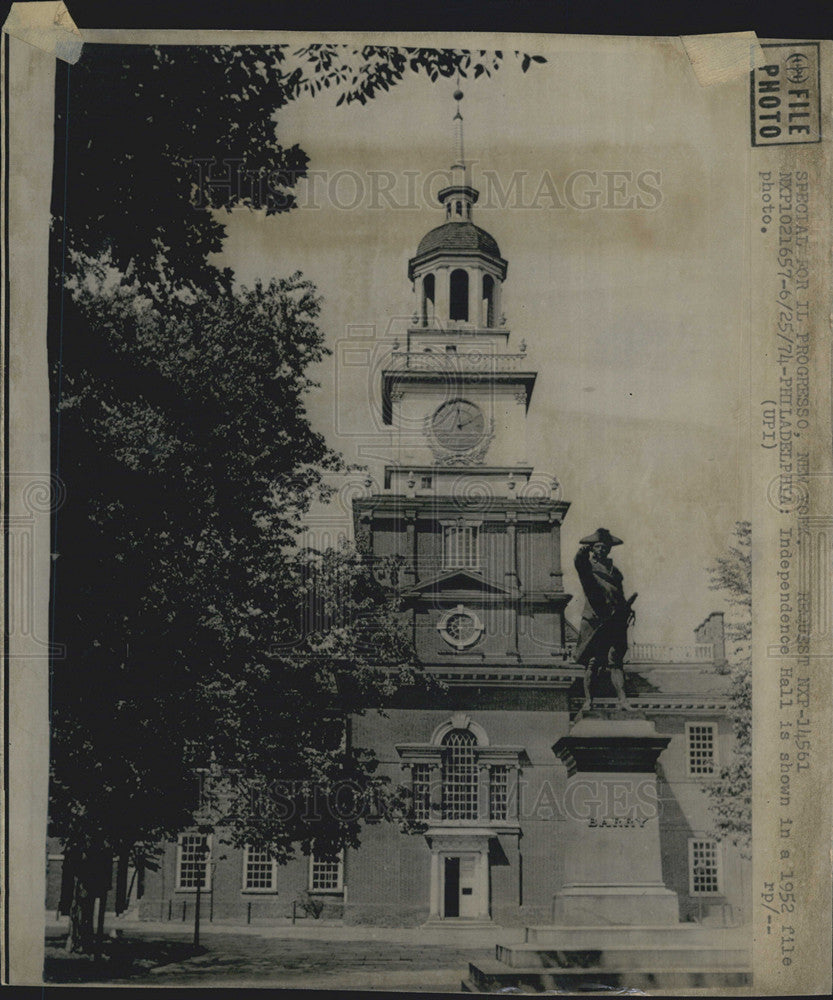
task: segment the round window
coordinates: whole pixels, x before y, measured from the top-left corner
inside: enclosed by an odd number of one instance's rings
[[[438,630],[445,641],[457,649],[463,649],[476,643],[480,638],[484,630],[483,624],[475,613],[462,605],[458,606],[444,613],[438,623]]]

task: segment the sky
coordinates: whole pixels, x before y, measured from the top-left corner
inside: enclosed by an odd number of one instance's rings
[[[524,340],[538,379],[528,416],[526,455],[539,473],[557,476],[570,507],[562,531],[566,590],[575,595],[567,616],[577,620],[583,603],[572,560],[579,538],[603,525],[626,542],[613,553],[629,592],[639,591],[635,641],[692,642],[692,628],[724,603],[708,587],[707,568],[728,546],[734,522],[745,517],[743,455],[748,449],[742,424],[744,311],[742,290],[747,264],[748,81],[701,88],[677,39],[554,38],[540,43],[548,61],[523,73],[511,54],[494,77],[462,82],[466,151],[481,198],[472,220],[494,235],[510,267],[502,295],[512,351]],[[365,105],[336,107],[333,94],[303,99],[281,110],[276,119],[280,141],[301,144],[318,176],[314,194],[301,187],[302,208],[275,217],[243,209],[222,217],[229,233],[220,262],[232,267],[242,285],[302,270],[324,296],[320,323],[333,354],[314,373],[321,385],[309,398],[310,420],[348,460],[366,463],[375,480],[381,480],[385,437],[371,422],[371,400],[378,395],[378,365],[414,304],[406,266],[423,234],[444,221],[441,208],[421,195],[431,171],[447,171],[452,159],[453,81],[412,77]],[[354,479],[326,510],[314,510],[313,524],[347,530]],[[514,172],[523,172],[525,197],[499,201],[490,170],[506,191]],[[553,184],[561,206],[545,193],[531,204],[541,182]],[[634,208],[637,175],[653,187]],[[633,179],[608,180],[604,172],[628,171]],[[608,182],[624,188],[611,205]],[[396,204],[377,193],[388,184]]]

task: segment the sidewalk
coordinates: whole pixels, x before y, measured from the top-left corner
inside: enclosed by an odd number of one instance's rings
[[[468,928],[463,924],[445,923],[440,926],[403,928],[356,925],[345,925],[340,922],[325,922],[305,920],[294,925],[290,923],[269,923],[247,925],[236,923],[208,922],[204,917],[200,924],[200,936],[226,935],[293,940],[372,942],[388,942],[409,945],[451,945],[462,948],[486,948],[493,952],[495,944],[521,943],[524,939],[524,927],[481,926]],[[107,934],[119,929],[126,938],[138,933],[142,936],[193,936],[193,918],[188,921],[156,921],[124,920],[108,915],[105,926]],[[46,915],[46,934],[50,936],[66,933],[68,926],[68,917],[55,921],[55,913],[51,912]]]
[[[53,983],[82,983],[236,987],[255,986],[455,993],[468,975],[468,964],[493,957],[496,940],[521,940],[523,929],[419,929],[352,927],[320,925],[316,927],[201,925],[200,948],[193,948],[193,927],[183,923],[122,923],[122,937],[107,939],[104,957],[98,961],[62,951],[67,922],[55,923],[53,913],[47,930],[45,979]],[[108,921],[107,931],[118,922]]]

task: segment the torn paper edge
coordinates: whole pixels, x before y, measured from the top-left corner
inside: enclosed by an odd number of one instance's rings
[[[65,4],[60,0],[47,0],[47,2],[37,2],[13,3],[3,28],[3,32],[53,55],[58,59],[71,64],[77,63],[80,58],[84,42],[82,34],[75,24]]]
[[[679,36],[698,82],[703,87],[729,82],[750,73],[753,69],[765,64],[766,58],[755,31],[746,31],[717,34]]]

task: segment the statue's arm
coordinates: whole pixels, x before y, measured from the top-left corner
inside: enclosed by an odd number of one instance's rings
[[[585,575],[592,572],[590,565],[590,552],[591,550],[589,545],[581,545],[579,548],[574,560],[574,564],[582,581]]]
[[[584,594],[596,614],[604,617],[608,604],[605,592],[598,582],[593,571],[590,561],[590,546],[582,545],[575,558],[574,562]]]

